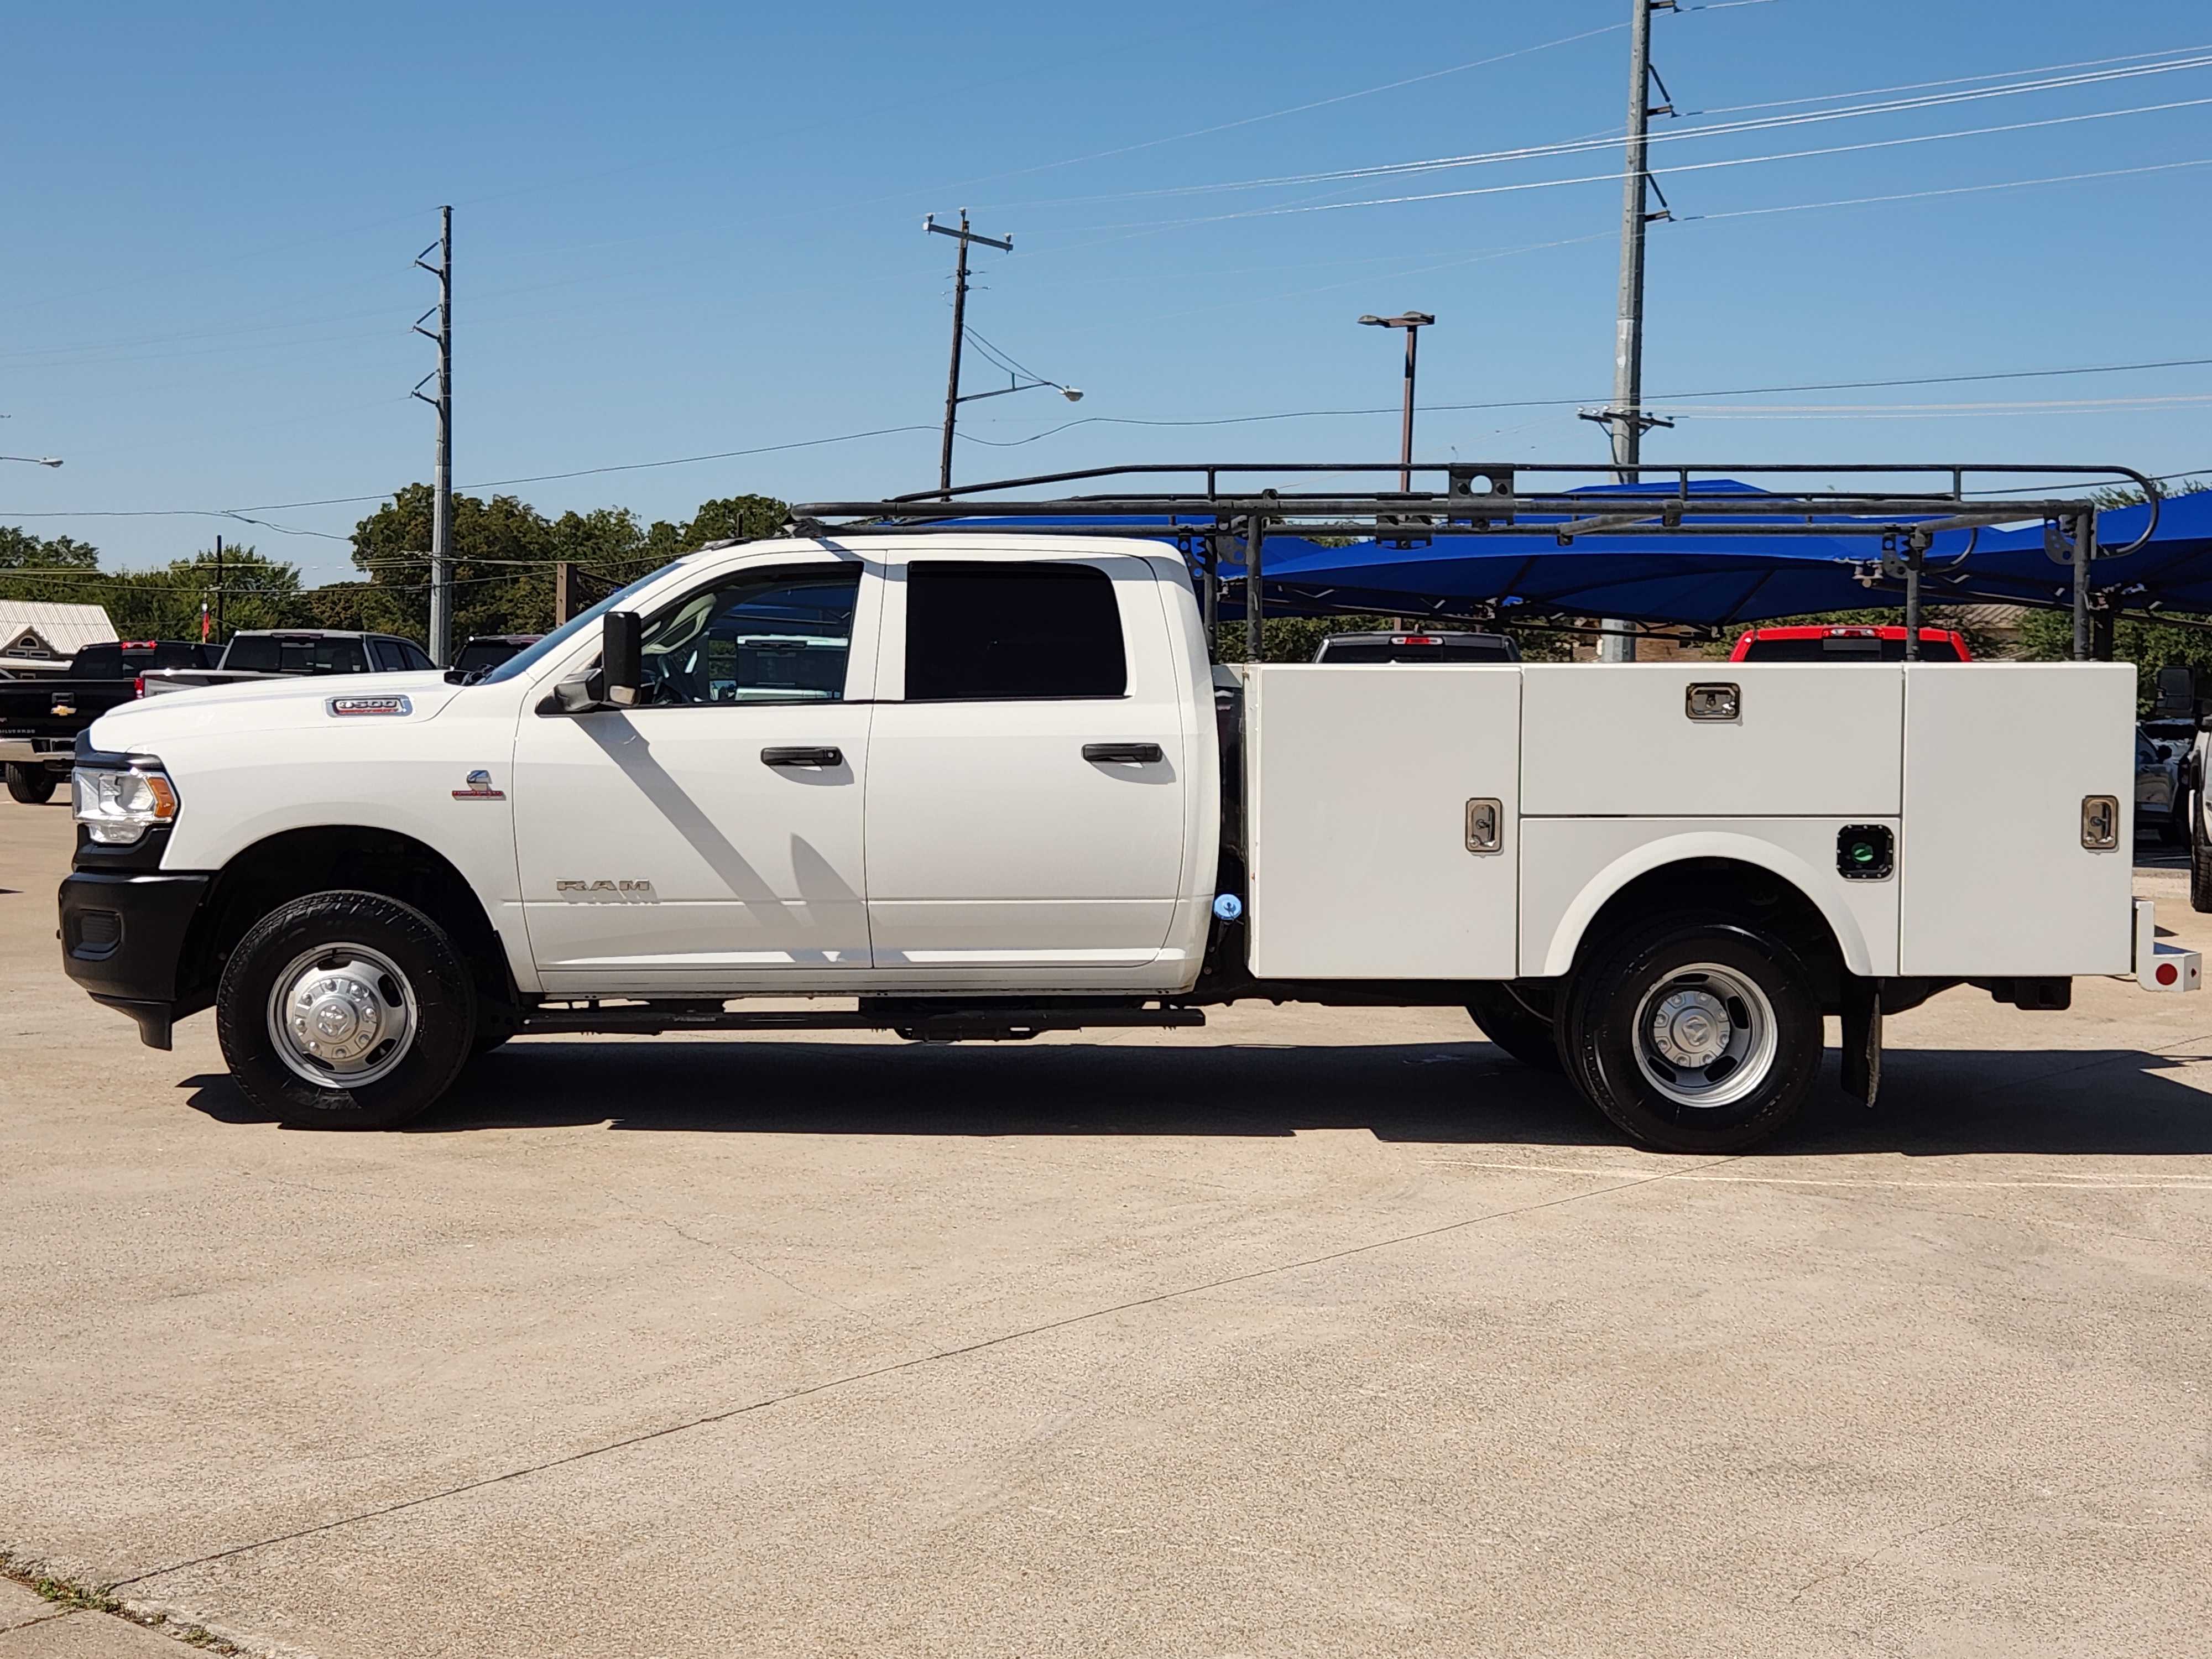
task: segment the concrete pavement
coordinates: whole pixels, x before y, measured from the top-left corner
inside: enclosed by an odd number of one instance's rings
[[[1893,1021],[1883,1104],[1869,1114],[1833,1097],[1773,1147],[1741,1159],[1663,1158],[1630,1150],[1558,1083],[1514,1066],[1450,1012],[1233,1009],[1201,1030],[915,1049],[889,1037],[527,1040],[490,1057],[419,1127],[386,1136],[298,1134],[258,1120],[226,1080],[205,1015],[160,1054],[65,981],[52,936],[67,811],[0,807],[0,1547],[35,1565],[260,1651],[325,1655],[1261,1655],[2087,1654],[2197,1650],[2212,1607],[2211,1368],[2212,1002],[2081,981],[2070,1015],[2024,1015],[1962,989]],[[0,1627],[0,1655],[135,1653],[165,1638],[92,1612]],[[2182,938],[2212,945],[2172,872],[2142,877]]]

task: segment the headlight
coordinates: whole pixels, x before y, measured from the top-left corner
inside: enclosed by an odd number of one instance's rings
[[[138,841],[149,827],[172,823],[178,811],[178,796],[170,781],[157,767],[126,770],[81,768],[72,773],[74,818],[88,827],[92,841],[105,844],[128,844]]]

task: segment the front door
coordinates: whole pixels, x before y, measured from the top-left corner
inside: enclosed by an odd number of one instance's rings
[[[870,959],[861,830],[871,710],[852,678],[872,669],[872,646],[853,651],[856,622],[866,635],[860,562],[827,556],[818,562],[781,562],[719,577],[644,621],[642,701],[635,708],[573,716],[524,712],[515,754],[515,814],[525,915],[535,959],[547,992],[646,996],[819,988],[865,970]]]
[[[1192,757],[1159,583],[1144,559],[1110,556],[1030,562],[915,556],[887,586],[883,662],[867,781],[867,879],[875,968],[909,985],[959,975],[1015,976],[1009,983],[1097,983],[1090,970],[1140,968],[1161,959],[1182,890]]]

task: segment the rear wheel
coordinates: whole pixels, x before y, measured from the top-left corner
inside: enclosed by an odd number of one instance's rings
[[[43,766],[31,766],[11,763],[6,768],[8,792],[13,799],[21,804],[41,805],[51,800],[58,786],[58,775]]]
[[[2202,797],[2193,789],[2187,797],[2189,806],[2188,842],[2191,857],[2189,897],[2192,909],[2201,913],[2212,912],[2212,844],[2209,844],[2204,825]]]
[[[1663,1151],[1727,1153],[1748,1147],[1776,1131],[1799,1110],[1817,1078],[1824,1043],[1821,1016],[1802,965],[1786,946],[1735,924],[1678,917],[1659,919],[1606,940],[1572,978],[1562,1002],[1562,1051],[1570,1076],[1615,1124],[1638,1140]]]
[[[249,1098],[292,1127],[389,1128],[417,1115],[445,1091],[471,1054],[476,1028],[476,996],[468,965],[441,928],[415,908],[375,893],[335,891],[309,895],[275,910],[248,932],[226,964],[216,1000],[218,1036],[233,1076]]]
[[[1558,990],[1556,981],[1537,980],[1479,984],[1470,988],[1468,1011],[1478,1028],[1488,1040],[1521,1062],[1538,1069],[1557,1072],[1562,1068],[1555,1034],[1553,1018]]]

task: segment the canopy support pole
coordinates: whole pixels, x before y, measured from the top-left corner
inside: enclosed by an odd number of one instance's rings
[[[1255,512],[1248,520],[1244,594],[1246,614],[1246,661],[1255,664],[1263,660],[1262,547],[1265,535],[1265,518]]]
[[[1915,532],[1908,537],[1905,574],[1905,635],[1904,655],[1907,662],[1920,659],[1923,620],[1922,581],[1925,549],[1923,532]]]
[[[2095,511],[2092,508],[2082,511],[2076,519],[2073,554],[2074,599],[2073,659],[2077,661],[2091,660],[2093,650],[2090,606],[2090,567],[2095,544]]]

